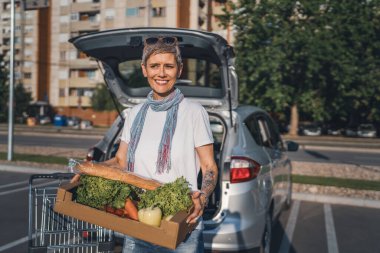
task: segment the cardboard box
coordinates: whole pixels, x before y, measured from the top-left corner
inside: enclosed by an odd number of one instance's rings
[[[54,209],[55,212],[70,216],[80,220],[84,221],[128,235],[135,238],[139,239],[158,245],[172,249],[174,249],[186,238],[187,234],[193,230],[197,224],[190,225],[186,223],[186,219],[189,215],[189,213],[182,211],[179,212],[169,221],[162,220],[160,227],[155,227],[133,220],[127,218],[123,218],[113,214],[77,203],[73,199],[73,193],[79,184],[78,182],[74,183],[69,183],[58,188],[56,202]]]

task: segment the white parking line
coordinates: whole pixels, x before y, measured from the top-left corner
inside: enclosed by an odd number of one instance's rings
[[[29,186],[25,186],[27,187],[23,187],[15,189],[2,192],[0,192],[0,196],[9,194],[21,191],[28,190],[29,188]],[[38,187],[45,186],[55,183],[53,182],[46,182],[48,183],[37,184],[39,185],[35,185],[32,187]]]
[[[2,185],[1,184],[0,189],[5,188],[6,188],[19,185],[24,184],[28,184],[28,183],[27,179],[26,181],[22,181],[8,184],[4,185]]]
[[[24,236],[26,237],[21,238],[10,243],[6,244],[2,246],[0,246],[0,252],[4,251],[11,248],[26,242],[28,241],[28,236]]]
[[[338,247],[335,230],[333,218],[332,214],[331,205],[329,204],[324,204],[324,208],[325,224],[327,239],[328,253],[339,253]]]
[[[288,253],[290,247],[294,232],[298,215],[300,206],[300,200],[299,202],[298,200],[293,203],[284,234],[281,243],[279,251],[279,253]]]

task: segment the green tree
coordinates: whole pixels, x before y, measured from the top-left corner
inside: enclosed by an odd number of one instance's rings
[[[2,60],[2,56],[0,56],[0,122],[6,122],[8,119],[8,111],[9,95],[8,72],[5,67],[5,63]],[[23,85],[19,83],[15,85],[14,90],[14,119],[22,118],[24,112],[26,112],[28,106],[32,100],[31,92],[26,91]]]
[[[0,122],[5,122],[7,118],[8,111],[8,107],[7,105],[9,100],[8,97],[7,73],[5,69],[2,55],[0,55]]]
[[[14,111],[15,119],[22,119],[27,111],[27,107],[28,107],[32,100],[32,96],[30,92],[26,91],[26,90],[22,84],[17,84],[14,89],[14,97],[15,105]]]
[[[224,24],[232,23],[235,29],[237,59],[236,61],[239,77],[241,101],[261,106],[280,116],[286,110],[290,110],[291,134],[296,134],[299,115],[306,119],[317,121],[327,121],[337,117],[345,120],[352,115],[352,110],[358,112],[363,108],[372,108],[370,115],[377,115],[379,109],[368,107],[370,103],[379,105],[379,98],[370,98],[366,95],[369,90],[379,90],[379,56],[379,21],[379,1],[368,1],[364,0],[352,1],[326,1],[264,0],[258,1],[240,0],[235,4],[230,1],[224,15],[220,16]]]
[[[91,99],[92,108],[96,111],[111,111],[116,110],[115,105],[110,94],[110,93],[105,84],[101,83],[97,85],[93,95]]]

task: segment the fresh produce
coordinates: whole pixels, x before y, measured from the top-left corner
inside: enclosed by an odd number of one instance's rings
[[[189,209],[193,203],[190,196],[191,192],[190,189],[189,184],[184,177],[180,177],[173,182],[165,184],[159,187],[153,191],[147,191],[140,195],[140,200],[138,204],[139,211],[141,209],[153,207],[158,207],[161,209],[163,217],[176,214],[178,211],[185,210]]]
[[[130,198],[127,198],[126,202],[125,200],[125,215],[129,218],[133,219],[134,220],[139,220],[137,207],[136,206]]]
[[[138,213],[138,218],[140,222],[150,225],[154,226],[159,227],[161,223],[162,215],[161,209],[158,207],[147,207],[149,208],[144,208],[139,210]]]
[[[90,162],[82,162],[84,163],[79,163],[75,166],[79,171],[85,174],[95,176],[101,177],[107,179],[119,181],[135,186],[140,188],[149,190],[153,190],[162,185],[157,181],[141,177],[131,172],[122,171],[118,169],[104,165]]]
[[[125,208],[125,203],[127,198],[137,199],[138,194],[141,192],[141,189],[135,187],[121,182],[102,178],[100,177],[86,175],[82,175],[80,178],[81,183],[78,187],[76,193],[76,201],[79,203],[99,209],[104,209],[107,207],[109,211],[111,207],[115,209]]]
[[[133,185],[130,185],[122,182],[96,176],[86,175],[81,175],[80,180],[81,184],[77,187],[76,194],[76,202],[121,216],[140,221],[147,224],[155,226],[159,226],[163,217],[170,219],[173,215],[182,210],[187,211],[193,203],[191,199],[189,183],[183,177],[179,178],[173,182],[165,184],[153,190],[143,190]],[[138,202],[138,209],[135,202]]]

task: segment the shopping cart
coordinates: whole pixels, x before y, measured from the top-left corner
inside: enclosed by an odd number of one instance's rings
[[[53,211],[58,187],[63,183],[68,182],[74,174],[70,173],[54,173],[52,174],[36,174],[31,176],[29,182],[29,227],[28,231],[29,243],[29,253],[46,252],[52,253],[91,252],[113,252],[114,242],[114,236],[113,231],[82,221],[76,219],[65,215],[59,214]]]

